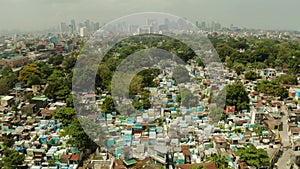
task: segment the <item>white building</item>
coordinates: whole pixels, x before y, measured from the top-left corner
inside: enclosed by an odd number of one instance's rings
[[[82,38],[83,37],[86,36],[87,32],[87,28],[86,27],[82,27],[81,29],[80,27],[79,34]]]

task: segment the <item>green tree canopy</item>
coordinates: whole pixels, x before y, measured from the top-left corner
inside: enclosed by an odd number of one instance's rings
[[[76,114],[73,108],[72,108],[66,107],[68,108],[61,108],[54,111],[53,118],[63,123],[64,124],[69,124],[71,123],[73,119]]]
[[[241,111],[246,109],[249,110],[249,101],[248,93],[247,93],[243,84],[239,83],[235,83],[226,86],[226,105],[231,106],[236,106],[236,110]]]
[[[258,92],[261,92],[267,95],[275,96],[276,97],[287,98],[288,96],[288,91],[284,88],[283,87],[278,81],[279,80],[273,80],[271,81],[267,80],[263,80],[259,82],[256,87]]]
[[[282,75],[278,77],[276,77],[276,79],[273,80],[281,84],[288,85],[298,85],[298,83],[297,76],[293,74],[284,74],[286,75]]]
[[[38,85],[42,84],[42,76],[43,76],[40,70],[40,69],[37,64],[33,63],[32,64],[25,66],[20,70],[18,79],[19,81],[24,83],[28,86],[34,85]]]
[[[69,94],[70,94],[71,88],[71,75],[68,74],[63,72],[62,70],[56,69],[55,69],[48,79],[47,78],[48,83],[45,89],[44,93],[48,98],[56,100],[57,99],[66,99]]]
[[[251,144],[250,144],[244,149],[239,149],[236,153],[239,157],[240,155],[240,161],[245,162],[250,166],[254,166],[258,168],[262,167],[263,166],[268,166],[270,161],[268,155],[266,151],[262,149],[257,149]]]
[[[245,79],[254,81],[255,80],[259,78],[259,76],[256,72],[252,71],[249,71],[245,73]]]
[[[1,78],[0,81],[0,95],[6,95],[8,92],[10,88],[9,87],[7,84],[9,83],[7,79],[3,78]]]
[[[16,151],[9,149],[5,149],[3,152],[4,157],[3,155],[2,161],[0,161],[0,166],[4,168],[2,169],[8,169],[17,168],[18,165],[22,165],[25,159],[25,155],[23,154],[21,154],[17,151]]]
[[[102,130],[101,126],[100,125],[95,123],[88,119],[81,118],[82,121],[79,121],[76,117],[72,122],[70,126],[65,127],[61,133],[59,133],[63,136],[67,136],[71,137],[67,140],[67,144],[73,146],[80,148],[78,149],[83,149],[90,148],[94,149],[98,146],[95,143],[89,136],[94,135],[100,138],[102,138],[99,143],[100,145],[104,146],[106,135]],[[83,128],[80,122],[84,123],[85,124],[85,128]]]
[[[53,64],[55,66],[57,66],[61,64],[64,60],[64,56],[60,53],[58,54],[57,54],[54,56],[49,58],[48,63]]]
[[[106,113],[110,113],[117,110],[115,109],[117,108],[115,108],[112,96],[107,96],[104,101],[102,105],[101,106],[102,111]]]
[[[210,157],[210,161],[212,161],[216,166],[216,168],[221,169],[228,169],[229,167],[228,163],[229,161],[226,157],[219,154],[212,154],[211,159]]]

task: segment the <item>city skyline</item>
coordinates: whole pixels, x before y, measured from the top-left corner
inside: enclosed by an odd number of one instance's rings
[[[300,24],[296,22],[297,18],[297,7],[300,3],[295,0],[284,1],[276,0],[267,0],[263,1],[259,0],[247,1],[234,0],[228,1],[221,1],[189,0],[184,3],[185,7],[180,0],[166,0],[162,1],[158,0],[149,1],[139,0],[100,0],[102,1],[91,0],[87,1],[79,0],[70,1],[66,0],[30,0],[26,1],[22,0],[2,0],[0,9],[2,16],[0,18],[1,26],[0,30],[12,30],[12,29],[28,31],[33,30],[39,30],[57,27],[62,22],[68,22],[74,19],[79,22],[89,19],[104,24],[120,17],[134,13],[148,11],[169,13],[181,17],[185,18],[194,23],[198,21],[218,22],[228,27],[232,24],[244,28],[271,29],[300,30]]]

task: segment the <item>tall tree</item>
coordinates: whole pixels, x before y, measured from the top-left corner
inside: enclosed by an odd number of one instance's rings
[[[260,92],[264,93],[264,94],[273,96],[277,97],[286,98],[288,97],[288,91],[282,86],[278,80],[274,80],[270,81],[266,80],[261,80],[256,86],[257,91]]]
[[[49,63],[55,65],[53,66],[58,66],[59,65],[63,62],[64,58],[64,56],[60,53],[56,55],[48,59],[50,60],[48,61]]]
[[[34,63],[31,64],[23,67],[19,73],[19,75],[18,80],[24,83],[28,86],[34,85],[38,85],[42,84],[42,74],[39,67]]]
[[[250,144],[244,149],[240,149],[235,153],[240,157],[240,161],[245,162],[250,166],[254,166],[258,168],[266,166],[269,166],[270,160],[268,155],[266,151],[262,149],[256,149],[256,147],[251,144]]]
[[[212,154],[212,157],[211,155],[210,161],[212,161],[216,166],[216,168],[221,169],[228,169],[229,167],[228,162],[229,162],[227,158],[226,160],[226,157],[219,154]]]
[[[72,122],[71,125],[64,128],[62,133],[60,134],[63,136],[67,136],[71,137],[67,140],[67,144],[78,147],[79,149],[83,149],[90,148],[95,149],[97,146],[90,136],[95,139],[95,138],[100,139],[98,143],[98,145],[104,146],[105,144],[106,135],[102,128],[100,124],[95,123],[88,119],[84,118],[78,118],[80,119],[75,118]],[[82,125],[83,126],[85,127],[83,129]]]
[[[236,106],[236,109],[239,111],[246,109],[248,110],[249,108],[249,101],[248,93],[247,93],[243,84],[239,83],[235,83],[226,86],[226,105],[231,106]]]
[[[4,78],[1,78],[0,81],[0,94],[2,95],[6,95],[8,92],[10,88],[9,87],[7,84],[8,84],[8,80]]]
[[[16,166],[21,165],[22,165],[25,159],[25,155],[23,154],[21,154],[17,151],[16,151],[9,149],[5,149],[3,152],[4,157],[3,155],[2,161],[0,161],[0,166],[4,168],[2,169],[6,169],[19,168]]]
[[[245,79],[254,81],[255,80],[259,78],[259,76],[256,72],[252,71],[247,71],[249,72],[246,72],[244,76],[245,76]]]
[[[64,124],[69,124],[73,121],[72,120],[76,114],[73,108],[72,108],[66,107],[68,108],[61,108],[54,111],[53,118],[63,123]]]
[[[297,76],[293,74],[287,74],[279,76],[275,79],[273,80],[281,84],[288,85],[298,85],[298,83]]]
[[[69,74],[67,74],[62,71],[61,70],[55,69],[48,79],[47,78],[48,83],[45,89],[44,93],[48,98],[56,100],[57,99],[66,99],[69,94],[71,90],[71,78]]]
[[[101,107],[103,112],[108,113],[112,113],[110,112],[116,111],[116,108],[115,108],[112,96],[107,96],[104,101],[104,102]]]

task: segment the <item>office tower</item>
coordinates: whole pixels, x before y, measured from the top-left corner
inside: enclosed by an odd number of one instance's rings
[[[99,30],[100,26],[99,22],[96,22],[94,25],[94,31],[95,31]]]
[[[206,29],[206,22],[202,21],[204,22],[201,22],[201,27],[202,29]]]
[[[91,31],[90,21],[88,20],[87,19],[84,23],[87,30],[87,31]]]
[[[71,24],[73,32],[73,33],[76,32],[76,23],[74,19],[71,20]]]
[[[81,29],[80,27],[79,35],[82,37],[86,36],[87,32],[87,28],[86,27],[82,27]]]
[[[220,23],[216,23],[215,26],[215,30],[220,30],[221,28],[221,24]]]
[[[67,32],[68,28],[66,23],[65,22],[61,22],[60,27],[60,32],[63,33]]]

